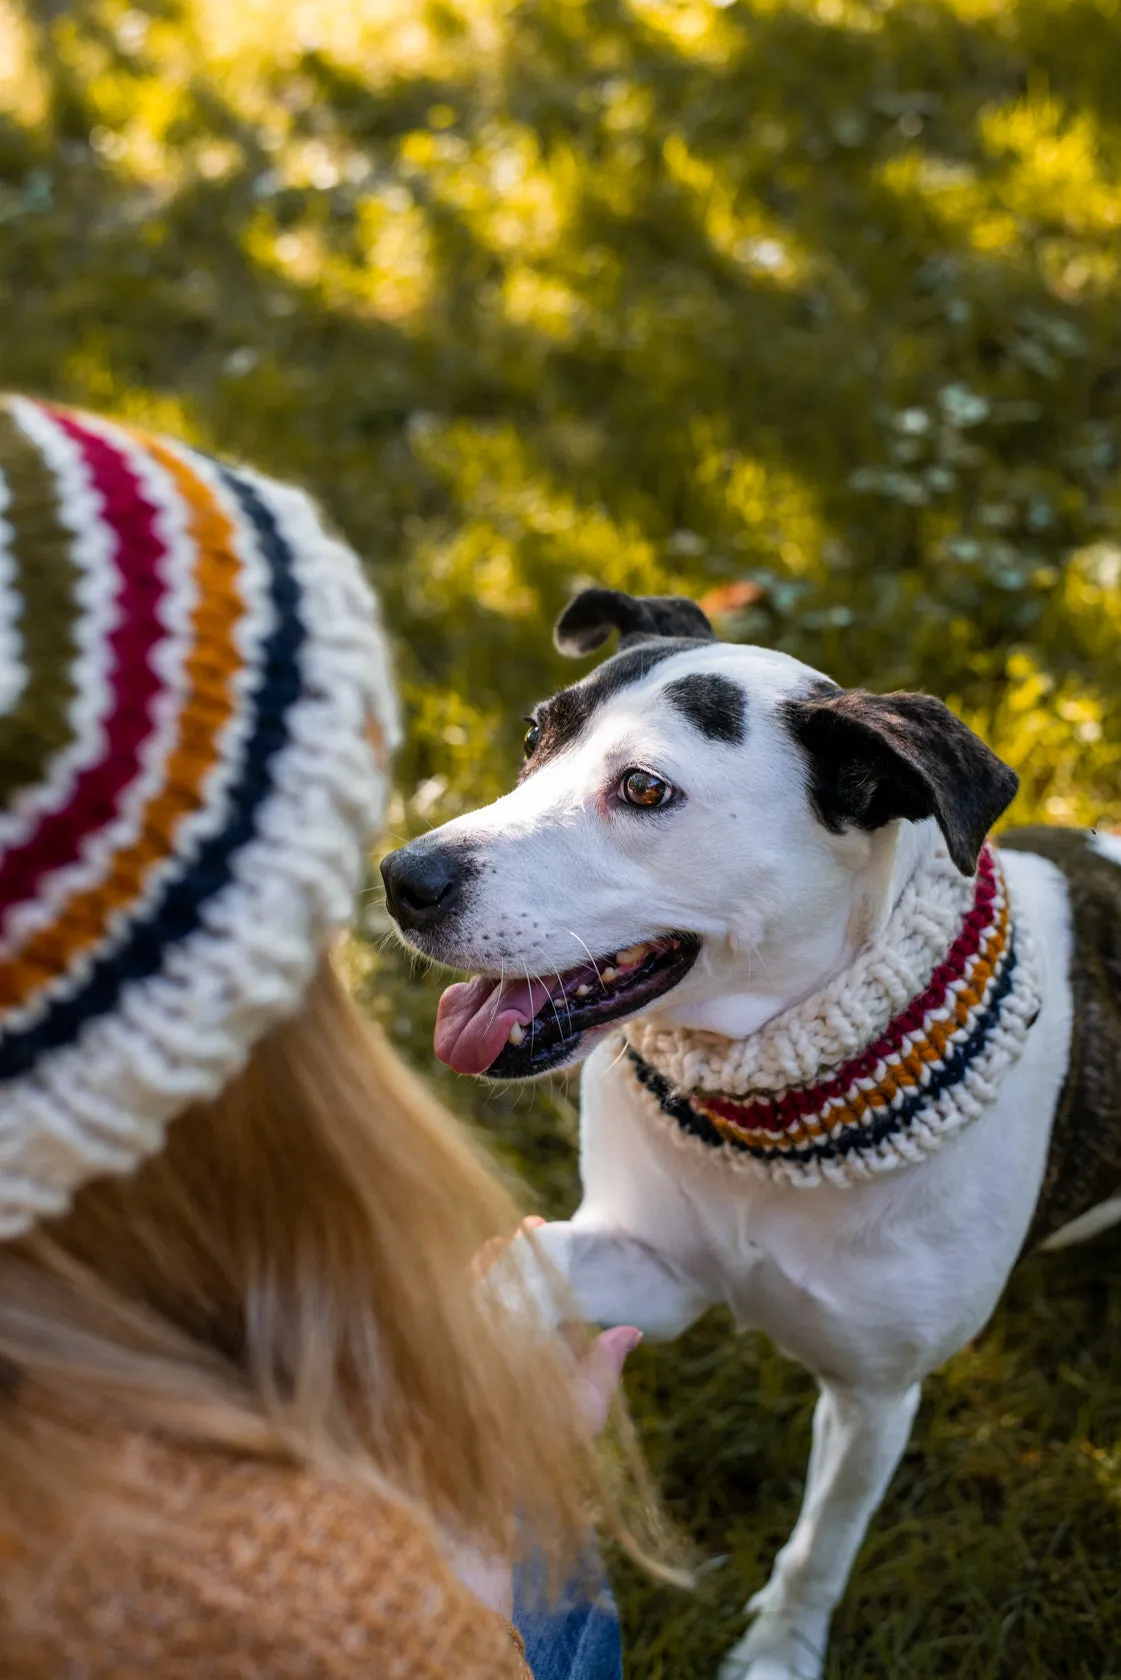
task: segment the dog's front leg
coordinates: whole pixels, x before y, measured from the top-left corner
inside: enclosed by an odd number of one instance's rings
[[[813,1443],[802,1510],[789,1541],[777,1555],[769,1583],[749,1602],[757,1622],[729,1655],[721,1670],[721,1680],[815,1680],[821,1674],[831,1613],[841,1595],[868,1524],[882,1498],[907,1441],[919,1399],[919,1384],[897,1391],[870,1391],[823,1382],[814,1416]]]
[[[513,1306],[528,1293],[540,1314],[551,1324],[575,1317],[599,1326],[633,1325],[654,1341],[677,1337],[713,1303],[684,1270],[626,1232],[582,1222],[577,1218],[551,1223],[514,1242],[496,1269],[496,1283]]]

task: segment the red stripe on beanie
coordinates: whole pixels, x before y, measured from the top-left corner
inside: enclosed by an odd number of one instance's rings
[[[44,875],[78,861],[85,838],[106,826],[118,813],[123,793],[140,772],[140,747],[153,729],[152,703],[160,685],[149,661],[152,648],[166,635],[157,612],[165,587],[155,567],[165,550],[155,531],[156,510],[144,496],[138,480],[121,451],[69,413],[51,409],[52,417],[80,448],[102,505],[101,519],[116,537],[115,567],[119,581],[116,600],[118,622],[109,635],[109,680],[113,697],[105,728],[105,749],[99,760],[79,773],[69,801],[61,811],[45,813],[29,837],[0,861],[0,913],[32,897]]]

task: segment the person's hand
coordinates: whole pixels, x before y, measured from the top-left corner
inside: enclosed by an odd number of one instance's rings
[[[642,1339],[642,1332],[633,1326],[621,1326],[599,1333],[592,1345],[575,1364],[573,1383],[581,1415],[591,1435],[598,1435],[604,1427],[621,1380],[625,1360]],[[513,1574],[509,1565],[489,1559],[473,1547],[456,1544],[448,1549],[454,1575],[485,1605],[510,1620],[513,1608]],[[483,1279],[513,1239],[498,1237],[487,1242],[474,1258],[471,1269],[476,1279]],[[539,1216],[530,1216],[522,1221],[516,1236],[540,1227],[547,1222]]]
[[[633,1326],[618,1326],[601,1333],[577,1365],[573,1379],[582,1416],[591,1433],[597,1436],[605,1426],[612,1402],[620,1384],[625,1360],[642,1339],[642,1332]],[[513,1239],[496,1236],[483,1245],[472,1261],[473,1276],[481,1280],[497,1261]],[[528,1216],[521,1221],[516,1237],[543,1226],[547,1223],[541,1216]]]

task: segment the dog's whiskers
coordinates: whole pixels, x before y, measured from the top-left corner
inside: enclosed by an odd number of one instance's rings
[[[566,1014],[570,1026],[571,1024],[571,1001],[562,984],[560,994],[560,998],[564,1002]],[[550,989],[550,1000],[556,1017],[556,1000]],[[558,1027],[560,1025],[559,1016],[557,1016]],[[541,983],[545,983],[542,978]],[[540,980],[540,975],[537,976]]]
[[[556,1007],[556,1003],[553,997],[551,988],[549,988],[549,1001],[552,1008],[558,1029],[563,1031],[559,1014]],[[530,991],[530,997],[532,1003],[532,987],[533,983],[527,966],[523,964],[523,968]],[[540,973],[536,973],[533,977],[539,984],[547,985]],[[531,1033],[533,1023],[531,1021]]]
[[[533,995],[533,985],[528,966],[523,962],[521,966],[526,980],[527,987],[529,994],[529,1002],[532,1007]],[[536,1020],[536,1014],[533,1014],[529,1023],[529,1028],[531,1039],[533,1037]]]
[[[622,1059],[627,1052],[628,1046],[624,1037],[619,1051],[606,1071],[608,1073],[612,1072]]]
[[[590,949],[580,935],[573,930],[567,930],[570,936],[574,938],[582,947],[589,959],[591,965],[596,974],[597,979],[597,983],[602,984],[599,967]]]
[[[501,997],[504,984],[504,960],[500,958],[500,973],[498,985],[494,990],[492,1012],[488,1026],[493,1024]]]

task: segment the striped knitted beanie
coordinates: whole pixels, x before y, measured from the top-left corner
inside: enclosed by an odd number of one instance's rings
[[[168,1120],[189,1103],[217,1095],[270,1024],[296,1009],[329,933],[349,919],[368,841],[382,817],[387,785],[375,747],[395,744],[397,727],[386,645],[355,555],[328,534],[303,494],[163,439],[25,398],[0,398],[0,1237],[9,1238],[66,1207],[74,1190],[94,1175],[127,1172],[160,1146]]]

